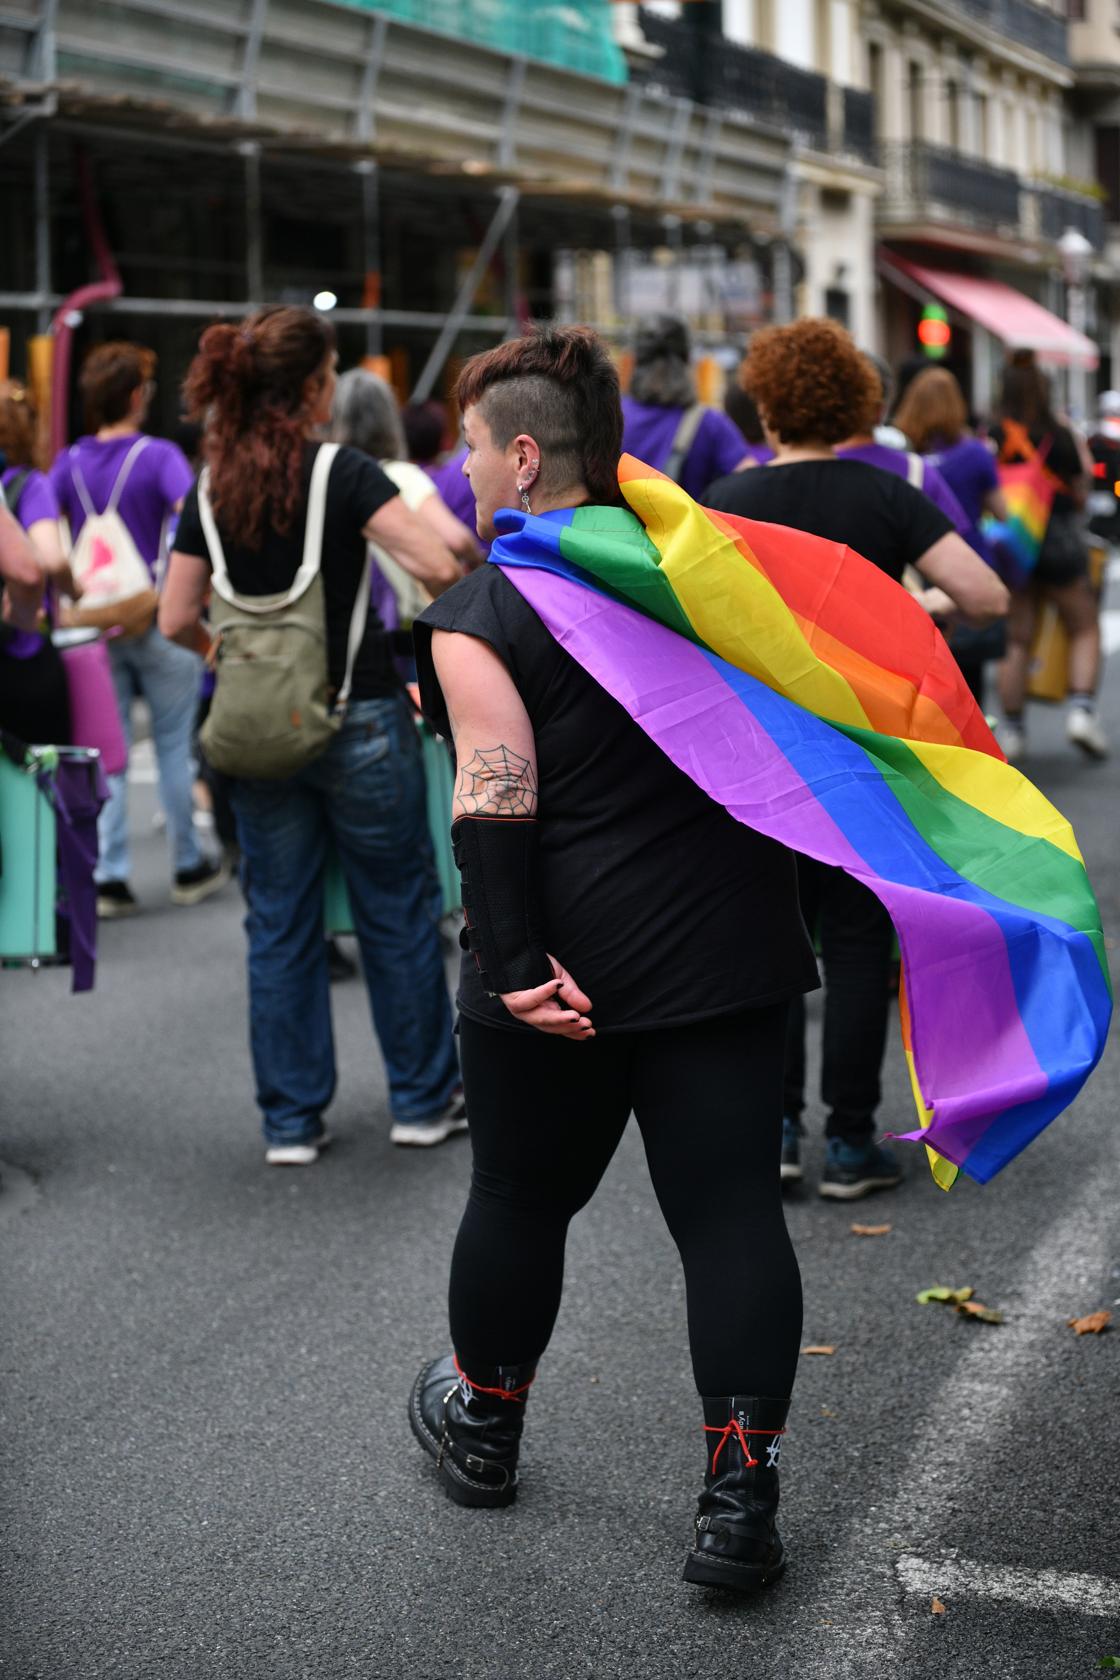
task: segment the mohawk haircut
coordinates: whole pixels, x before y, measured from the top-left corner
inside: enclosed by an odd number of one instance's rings
[[[620,499],[617,474],[623,427],[619,378],[604,342],[587,327],[533,326],[527,334],[472,358],[463,368],[455,390],[460,409],[477,405],[499,449],[523,432],[535,438],[542,450],[540,480],[542,488],[554,494],[580,483],[596,503],[617,504]]]

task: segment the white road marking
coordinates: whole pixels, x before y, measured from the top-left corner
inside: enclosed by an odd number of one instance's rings
[[[954,1557],[933,1561],[905,1553],[897,1559],[895,1567],[900,1585],[906,1592],[931,1598],[935,1595],[951,1603],[955,1599],[998,1599],[1041,1610],[1070,1610],[1083,1615],[1104,1616],[1120,1614],[1120,1581],[1087,1574],[1000,1567]]]
[[[1045,1367],[1048,1350],[1069,1330],[1064,1326],[1079,1301],[1095,1293],[1107,1267],[1114,1222],[1110,1174],[1098,1173],[1089,1178],[1065,1213],[1050,1225],[1017,1271],[1015,1286],[1002,1292],[997,1304],[1007,1312],[1007,1322],[987,1335],[974,1337],[915,1425],[914,1446],[899,1470],[894,1491],[887,1502],[856,1518],[839,1537],[816,1598],[831,1625],[833,1662],[841,1653],[849,1668],[807,1667],[805,1675],[878,1673],[904,1654],[914,1618],[905,1618],[897,1601],[898,1579],[893,1568],[901,1556],[919,1556],[917,1548],[952,1545],[953,1507],[972,1508],[984,1495],[977,1468],[998,1459],[1004,1443],[1016,1428],[1021,1395],[1028,1393]],[[1014,1535],[1004,1534],[996,1541],[1005,1556],[1014,1550]],[[865,1593],[870,1584],[879,1603],[869,1607]],[[952,1442],[952,1453],[936,1450],[942,1441]]]
[[[1120,649],[1120,610],[1110,609],[1101,613],[1102,650],[1106,657]]]

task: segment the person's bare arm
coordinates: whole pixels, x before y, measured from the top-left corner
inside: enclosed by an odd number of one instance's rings
[[[983,499],[983,511],[992,515],[996,520],[1003,522],[1007,520],[1008,514],[1005,498],[1002,491],[999,487],[994,487],[986,492]]]
[[[956,532],[949,532],[933,544],[915,563],[926,582],[944,591],[966,620],[973,624],[982,624],[1007,614],[1010,602],[1009,592],[997,575]]]
[[[533,729],[523,702],[504,663],[487,644],[470,635],[436,630],[432,635],[432,656],[451,722],[456,758],[456,780],[452,817],[481,819],[534,818],[537,810],[537,765]],[[557,959],[550,954],[554,980],[531,990],[500,994],[504,1006],[519,1020],[550,1034],[582,1039],[593,1036],[589,1000]]]
[[[417,511],[466,569],[472,569],[483,561],[483,552],[474,532],[452,512],[437,491],[423,501]]]
[[[158,628],[166,638],[203,655],[208,651],[210,638],[202,622],[202,614],[211,588],[211,574],[208,561],[173,549],[169,559],[158,609]]]
[[[394,496],[373,514],[364,527],[365,537],[383,547],[402,568],[421,582],[433,596],[437,596],[462,576],[461,568],[447,545],[424,520],[406,506],[400,496]]]
[[[73,601],[80,597],[81,590],[72,574],[68,557],[64,550],[59,522],[53,518],[44,518],[33,523],[28,529],[28,536],[49,581]]]
[[[12,623],[23,630],[33,628],[37,620],[42,600],[44,573],[30,540],[8,508],[0,503],[0,574],[6,585],[7,615]]]

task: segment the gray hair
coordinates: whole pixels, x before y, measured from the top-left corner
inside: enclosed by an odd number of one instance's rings
[[[350,445],[379,460],[400,460],[406,458],[406,446],[395,393],[383,379],[358,367],[340,376],[332,410],[331,436],[334,441]]]
[[[634,400],[648,405],[687,408],[696,402],[696,389],[690,365],[690,346],[687,325],[680,317],[660,314],[639,322],[634,343],[634,364],[628,392]]]
[[[866,350],[861,352],[866,362],[869,363],[879,381],[881,389],[881,404],[884,411],[890,408],[894,392],[895,379],[891,364],[884,358],[875,352]]]

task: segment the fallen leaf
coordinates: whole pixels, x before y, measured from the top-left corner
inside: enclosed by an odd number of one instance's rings
[[[919,1304],[928,1304],[933,1302],[959,1305],[971,1299],[975,1292],[973,1288],[967,1287],[952,1289],[941,1286],[936,1286],[922,1291],[917,1295],[916,1299]]]
[[[1111,1313],[1105,1310],[1101,1310],[1079,1318],[1074,1318],[1067,1321],[1068,1325],[1074,1329],[1077,1335],[1091,1333],[1100,1334],[1104,1332],[1111,1320]]]
[[[822,1405],[820,1409],[821,1416],[830,1419],[834,1419],[838,1416],[836,1412]]]
[[[836,1351],[836,1345],[811,1345],[801,1348],[802,1355],[833,1355]]]
[[[1001,1311],[989,1308],[974,1300],[967,1300],[957,1304],[956,1310],[959,1314],[977,1319],[983,1322],[993,1324],[1003,1324],[1004,1316]]]
[[[935,1596],[932,1600],[931,1607],[931,1614],[939,1616],[946,1614],[946,1606],[940,1599]]]
[[[885,1235],[891,1232],[892,1224],[870,1225],[853,1223],[850,1228],[852,1234],[863,1237],[871,1237]]]

